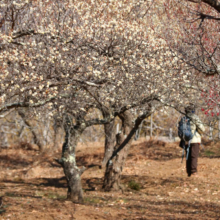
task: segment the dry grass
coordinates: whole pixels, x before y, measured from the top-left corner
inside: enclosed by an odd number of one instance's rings
[[[85,200],[85,204],[75,204],[65,200],[66,192],[66,184],[62,169],[52,159],[59,156],[61,152],[51,152],[49,155],[45,154],[40,155],[35,149],[20,147],[14,147],[0,150],[0,196],[3,196],[4,205],[0,209],[0,219],[30,220],[37,219],[44,220],[65,219],[75,219],[79,220],[94,219],[163,219],[220,219],[219,209],[220,207],[220,192],[219,188],[220,172],[220,165],[219,161],[220,151],[220,145],[216,143],[205,142],[205,150],[201,152],[199,160],[199,178],[188,178],[185,172],[185,164],[181,162],[181,154],[182,152],[177,143],[167,143],[153,139],[146,142],[144,140],[135,142],[133,144],[124,168],[121,181],[125,189],[123,193],[106,193],[101,190],[103,180],[104,170],[100,169],[96,166],[85,171],[82,176],[82,180]],[[83,165],[89,167],[93,164],[100,164],[102,159],[104,150],[103,143],[86,143],[78,146],[77,155],[78,166]]]

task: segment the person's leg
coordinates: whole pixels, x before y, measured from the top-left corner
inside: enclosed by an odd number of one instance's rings
[[[198,143],[192,143],[190,149],[191,147],[190,151],[191,149],[191,174],[197,173],[197,165],[198,161],[199,151],[200,144]]]

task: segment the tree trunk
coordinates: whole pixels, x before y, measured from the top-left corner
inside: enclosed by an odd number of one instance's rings
[[[43,151],[43,149],[44,149],[42,144],[39,138],[38,137],[38,136],[30,124],[26,119],[24,112],[22,110],[18,110],[18,113],[19,115],[22,119],[24,123],[29,129],[31,132],[33,136],[33,138],[34,144],[35,144],[39,147],[39,151]]]
[[[115,147],[115,150],[112,156],[108,162],[106,168],[103,187],[105,191],[118,191],[120,188],[120,179],[122,170],[129,151],[132,141],[134,134],[128,139],[126,144],[121,150],[117,152],[121,145],[125,142],[127,137],[131,131],[132,127],[132,114],[128,111],[124,112],[124,113],[119,115],[122,121],[122,131],[117,136],[117,143]]]
[[[65,118],[64,127],[66,135],[65,137],[65,141],[63,145],[63,150],[61,162],[63,167],[68,186],[67,199],[69,199],[73,201],[74,202],[82,202],[83,200],[83,194],[81,182],[81,176],[85,169],[84,167],[80,169],[77,167],[75,154],[75,150],[79,139],[82,133],[82,128],[81,130],[79,126],[73,126],[71,117],[68,116]]]
[[[135,120],[135,123],[133,127],[132,118],[132,114],[128,111],[127,111],[122,114],[119,115],[122,121],[122,132],[117,135],[117,143],[114,151],[113,154],[109,160],[106,167],[105,175],[104,179],[103,188],[106,191],[117,191],[121,189],[120,184],[120,179],[122,170],[129,151],[134,135],[139,126],[143,120],[151,114],[150,112],[147,112],[140,116]]]
[[[80,169],[77,166],[76,161],[75,150],[78,142],[82,133],[86,128],[87,127],[94,125],[100,124],[107,123],[112,119],[110,116],[102,120],[97,119],[86,121],[84,119],[86,115],[85,111],[81,112],[80,112],[78,116],[75,116],[75,124],[73,124],[73,118],[72,116],[68,114],[64,115],[64,119],[63,123],[65,132],[65,141],[63,145],[62,156],[61,160],[56,159],[56,161],[62,165],[63,167],[68,186],[67,198],[73,201],[74,202],[82,202],[83,200],[83,194],[81,182],[81,176],[85,169],[84,167]]]
[[[150,120],[150,138],[152,138],[153,130],[153,117],[151,113]]]
[[[116,140],[116,136],[115,133],[116,131],[115,120],[114,120],[109,123],[104,125],[105,137],[105,148],[104,157],[102,163],[102,167],[105,167],[106,165],[106,164],[112,155],[113,153]]]
[[[143,121],[142,121],[139,127],[135,133],[135,135],[134,140],[138,140],[141,134],[142,127]]]
[[[54,144],[54,150],[57,150],[60,146],[61,144],[62,146],[64,135],[63,126],[63,122],[60,118],[56,117],[54,117],[54,122],[53,126],[54,134],[53,140]]]

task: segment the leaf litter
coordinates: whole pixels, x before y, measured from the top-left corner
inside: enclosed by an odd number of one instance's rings
[[[65,199],[67,187],[63,173],[62,168],[52,161],[54,157],[58,158],[61,152],[54,153],[51,157],[47,157],[43,163],[36,163],[36,152],[18,148],[0,149],[1,162],[0,179],[0,196],[3,196],[3,205],[0,209],[0,220],[13,219],[20,220],[25,219],[29,220],[38,219],[42,220],[67,219],[75,219],[79,220],[92,219],[181,219],[219,219],[220,215],[219,211],[220,206],[219,191],[220,170],[219,157],[219,146],[215,144],[205,147],[213,152],[212,157],[206,156],[205,152],[201,152],[198,163],[199,177],[195,178],[187,177],[185,170],[185,164],[181,162],[181,153],[177,143],[161,143],[161,141],[151,140],[147,142],[144,140],[134,141],[122,174],[121,180],[124,190],[123,192],[103,192],[102,189],[104,170],[100,169],[88,169],[82,176],[82,181],[84,192],[84,204],[75,204]],[[87,143],[87,145],[78,146],[77,159],[79,166],[84,165],[88,167],[91,164],[101,164],[104,151],[103,144]],[[130,189],[129,184],[131,181],[139,186],[139,190]],[[7,164],[4,163],[4,158],[7,158]]]

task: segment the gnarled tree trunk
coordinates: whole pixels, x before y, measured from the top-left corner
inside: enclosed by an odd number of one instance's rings
[[[75,150],[78,142],[82,133],[85,129],[87,127],[94,125],[100,124],[104,124],[109,122],[113,119],[111,115],[110,114],[107,118],[101,119],[94,119],[87,121],[86,122],[85,117],[87,112],[83,111],[79,115],[74,117],[75,121],[75,124],[73,124],[73,118],[70,114],[65,114],[64,119],[65,141],[63,145],[62,158],[59,160],[55,160],[63,166],[64,171],[68,186],[68,189],[67,198],[70,199],[75,202],[82,202],[83,200],[83,194],[81,182],[81,176],[85,169],[84,167],[80,169],[77,166],[76,161]]]
[[[42,150],[44,149],[42,143],[38,137],[38,136],[35,131],[32,127],[31,125],[26,118],[25,114],[22,110],[18,110],[18,113],[19,115],[22,119],[24,123],[30,130],[33,136],[33,139],[34,143],[38,146],[40,151],[44,151]]]
[[[106,124],[104,124],[105,138],[105,148],[104,157],[102,163],[102,167],[105,167],[106,165],[106,164],[112,155],[113,153],[116,139],[115,134],[116,131],[115,120],[113,120]],[[109,112],[102,110],[103,118],[109,117]]]
[[[80,169],[77,166],[76,161],[75,150],[79,139],[83,131],[83,129],[79,126],[74,126],[72,122],[72,118],[70,116],[66,116],[64,124],[65,134],[66,132],[65,141],[63,145],[63,152],[61,161],[64,171],[68,186],[67,198],[75,202],[82,202],[83,200],[83,194],[81,182],[81,176],[85,169],[84,167]]]
[[[113,155],[109,160],[107,164],[105,174],[103,187],[105,191],[116,191],[120,189],[120,179],[122,170],[129,151],[132,142],[133,136],[129,139],[127,143],[121,150],[117,152],[117,151],[122,144],[126,139],[130,132],[133,126],[132,119],[132,115],[129,111],[125,111],[125,112],[119,115],[119,116],[122,121],[122,128],[121,132],[117,136],[117,141]]]
[[[121,118],[122,122],[122,129],[121,133],[117,135],[117,143],[114,151],[113,154],[109,160],[106,167],[105,175],[104,179],[103,188],[106,191],[117,191],[121,189],[120,184],[121,173],[126,159],[133,139],[135,133],[141,123],[145,118],[146,117],[150,115],[149,111],[140,116],[135,120],[135,123],[133,127],[132,119],[132,115],[129,111],[125,111],[125,112],[120,114],[119,117]]]

